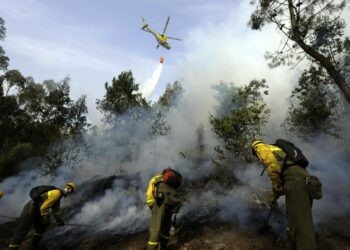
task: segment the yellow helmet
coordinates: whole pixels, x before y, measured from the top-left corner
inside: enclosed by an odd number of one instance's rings
[[[71,188],[73,192],[76,192],[77,188],[77,185],[73,182],[69,182],[65,184],[64,188],[67,188],[65,187],[70,188]]]
[[[2,198],[4,194],[4,192],[0,191],[0,198]]]

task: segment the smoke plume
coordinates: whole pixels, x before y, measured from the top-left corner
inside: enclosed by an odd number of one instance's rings
[[[157,67],[150,78],[147,79],[142,87],[141,91],[144,97],[146,98],[150,98],[152,95],[157,85],[162,71],[163,65],[162,63],[159,63]]]
[[[91,225],[91,227],[71,228],[60,229],[47,236],[56,239],[55,244],[70,244],[92,234],[126,234],[144,230],[149,226],[150,213],[145,204],[145,194],[149,179],[154,174],[169,166],[181,172],[184,178],[184,186],[182,192],[186,200],[179,214],[179,220],[185,223],[197,223],[217,219],[234,223],[240,226],[245,226],[259,218],[263,221],[267,209],[258,209],[254,201],[258,199],[264,202],[272,184],[267,176],[260,177],[261,165],[257,163],[244,166],[237,161],[222,164],[219,169],[211,163],[215,156],[214,147],[221,142],[213,135],[208,119],[208,114],[214,114],[217,106],[217,93],[213,86],[221,82],[232,82],[237,86],[248,84],[251,80],[265,78],[270,88],[266,101],[271,111],[271,116],[263,139],[268,143],[273,143],[279,136],[290,140],[300,147],[311,162],[310,173],[319,176],[323,184],[324,199],[314,203],[314,212],[317,223],[324,223],[331,218],[344,216],[350,208],[350,192],[347,179],[350,175],[348,142],[350,138],[348,127],[342,129],[343,140],[320,135],[317,140],[306,143],[287,135],[280,125],[284,119],[288,106],[288,98],[299,75],[300,67],[293,71],[285,68],[269,70],[263,57],[264,51],[275,49],[279,37],[271,27],[259,33],[244,28],[251,12],[251,8],[243,4],[221,23],[209,23],[192,31],[189,36],[184,39],[186,52],[173,67],[172,75],[175,81],[180,79],[185,91],[176,106],[164,112],[166,122],[171,125],[171,131],[167,135],[150,138],[152,114],[145,110],[130,110],[125,114],[118,117],[118,125],[105,128],[97,128],[89,132],[85,138],[88,148],[79,154],[77,166],[73,167],[63,163],[54,175],[41,175],[39,170],[33,169],[30,162],[24,163],[20,174],[6,179],[0,183],[0,189],[6,193],[0,203],[3,215],[18,217],[23,205],[29,198],[28,193],[31,188],[38,185],[51,184],[61,187],[67,181],[77,181],[80,190],[74,195],[62,201],[63,215],[66,222]],[[144,85],[143,94],[147,97],[151,96],[160,76],[163,65],[159,64],[151,78]],[[198,128],[204,131],[202,145],[198,145]],[[132,115],[136,111],[142,114],[143,119],[135,120]],[[58,235],[66,235],[65,242],[60,241]],[[281,196],[279,203],[282,208],[285,199]]]

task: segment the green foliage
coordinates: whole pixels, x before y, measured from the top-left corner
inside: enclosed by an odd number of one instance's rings
[[[344,19],[342,19],[341,14],[349,1],[347,0],[331,1],[321,0],[317,1],[313,0],[294,1],[290,0],[262,0],[254,3],[257,7],[251,16],[249,24],[252,29],[259,29],[265,24],[270,23],[274,23],[283,36],[280,47],[275,52],[266,52],[265,57],[269,62],[270,67],[277,67],[282,65],[295,66],[305,58],[315,64],[324,68],[346,98],[350,104],[350,95],[349,78],[343,67],[348,66],[343,62],[348,60],[349,54],[347,49],[348,43],[348,38],[344,36],[344,31],[346,24]]]
[[[350,40],[347,36],[343,43],[344,53],[343,53],[344,55],[339,62],[339,67],[342,74],[343,75],[344,75],[347,82],[350,82]]]
[[[32,145],[29,143],[19,143],[12,147],[9,151],[5,153],[0,156],[0,178],[2,177],[9,176],[18,172],[18,166],[22,161],[26,159],[32,155],[33,151]]]
[[[75,103],[69,96],[70,89],[68,77],[59,83],[55,83],[51,89],[47,88],[46,85],[35,83],[31,77],[24,78],[18,70],[10,70],[0,77],[0,153],[5,157],[0,163],[3,175],[0,175],[0,178],[13,173],[19,169],[16,166],[20,161],[9,160],[8,155],[15,146],[20,145],[30,145],[32,148],[31,153],[24,155],[29,157],[42,156],[49,154],[55,154],[55,152],[49,150],[53,144],[60,144],[64,140],[75,137],[83,132],[87,125],[86,116],[87,110],[84,96]],[[24,160],[24,157],[18,157],[19,160]]]
[[[151,122],[150,136],[153,140],[153,152],[152,150],[153,158],[153,164],[156,165],[158,164],[157,145],[157,140],[159,136],[164,136],[170,133],[171,129],[171,126],[166,122],[165,117],[165,112],[155,106],[153,106]]]
[[[20,163],[28,158],[37,156],[41,157],[46,156],[46,159],[57,159],[54,161],[50,160],[49,164],[57,166],[66,158],[72,158],[66,152],[74,152],[75,148],[62,146],[65,140],[76,141],[81,140],[82,134],[88,126],[86,118],[87,109],[86,104],[86,97],[84,96],[75,102],[69,97],[70,89],[69,78],[66,78],[60,82],[56,83],[52,80],[46,81],[42,84],[35,83],[34,79],[30,77],[25,78],[18,70],[7,70],[8,60],[1,46],[0,49],[0,70],[4,71],[0,78],[0,179],[18,172]],[[0,41],[5,38],[6,32],[3,19],[0,17]]]
[[[279,29],[286,38],[281,40],[281,47],[273,53],[267,52],[265,56],[269,61],[269,67],[277,67],[281,65],[293,65],[304,58],[308,58],[311,62],[316,60],[306,52],[305,54],[305,48],[301,48],[298,42],[296,42],[295,31],[299,34],[304,43],[313,50],[331,59],[334,66],[337,62],[337,55],[341,55],[344,50],[344,42],[346,38],[344,35],[345,21],[338,15],[345,7],[347,1],[341,1],[338,3],[330,3],[323,1],[316,1],[310,0],[304,1],[299,5],[294,2],[293,11],[296,20],[293,22],[289,10],[283,6],[288,6],[288,1],[284,0],[282,4],[277,1],[269,1],[268,8],[262,6],[262,4],[259,4],[250,21],[251,28],[255,30],[254,23],[260,29],[264,23],[275,23]],[[254,21],[254,15],[258,16],[262,20],[260,25]]]
[[[310,38],[311,46],[316,49],[320,51],[321,53],[326,54],[330,52],[330,49],[334,50],[334,53],[341,53],[344,49],[342,43],[341,45],[341,40],[345,38],[344,35],[344,30],[346,26],[345,21],[334,17],[326,16],[319,16],[314,19],[317,24],[314,28],[314,32]]]
[[[293,103],[289,109],[286,121],[287,128],[294,134],[303,139],[307,140],[311,137],[315,136],[322,132],[334,136],[338,137],[337,130],[338,130],[336,125],[339,118],[339,105],[337,102],[338,97],[334,90],[334,85],[330,79],[326,75],[320,67],[311,66],[310,69],[304,71],[298,82],[298,86],[294,90],[292,96]]]
[[[178,98],[182,95],[183,91],[183,88],[180,82],[176,81],[172,84],[167,84],[166,89],[163,95],[159,97],[158,104],[159,104],[164,107],[169,107],[174,106],[177,104]]]
[[[229,87],[226,85],[220,84],[217,89],[221,90],[218,97],[221,101],[218,111],[216,116],[210,114],[209,121],[216,136],[222,140],[224,149],[238,158],[249,161],[251,161],[250,144],[253,139],[261,136],[261,130],[267,121],[269,113],[270,112],[263,100],[263,95],[269,94],[266,90],[261,94],[262,89],[266,89],[267,87],[265,80],[257,81],[258,80],[253,80],[246,86],[238,88],[233,86]],[[222,154],[223,151],[219,145],[217,152]]]
[[[134,108],[143,107],[147,107],[149,106],[145,98],[143,98],[141,93],[137,93],[140,85],[136,84],[131,71],[124,71],[119,74],[118,78],[112,78],[112,84],[110,87],[107,82],[105,85],[106,93],[103,99],[96,102],[98,108],[105,114],[107,121],[115,115],[119,115],[124,113],[128,110]]]
[[[258,13],[260,12],[255,11],[255,12],[251,14],[250,20],[248,24],[253,30],[261,30],[261,29],[264,25],[265,24],[264,20],[260,14]]]
[[[203,124],[200,124],[197,129],[196,132],[196,149],[195,166],[197,167],[201,166],[207,159],[205,159],[205,150],[207,146],[205,142],[205,130]]]
[[[164,136],[168,135],[171,131],[171,126],[167,122],[165,118],[167,114],[171,108],[177,105],[178,100],[183,92],[183,89],[181,85],[177,80],[172,84],[167,84],[165,91],[160,97],[157,102],[153,104],[151,108],[149,113],[151,116],[149,120],[150,124],[150,138],[154,140],[152,155],[153,153],[153,164],[156,165],[158,161],[159,157],[157,155],[157,140],[159,136]],[[147,120],[149,118],[145,117],[147,118],[143,120]]]
[[[26,137],[26,133],[25,129],[28,128],[28,121],[30,118],[26,112],[21,108],[17,101],[19,99],[14,95],[8,95],[8,91],[9,87],[5,88],[6,83],[11,82],[7,85],[12,85],[15,83],[7,78],[13,74],[6,74],[1,76],[0,77],[0,132],[0,155],[5,155],[13,147],[19,143],[24,141],[20,140],[20,138]]]
[[[26,81],[26,80],[18,70],[9,70],[5,72],[5,74],[0,76],[0,81],[3,87],[3,89],[2,93],[7,96],[11,90],[12,88],[19,87],[23,88]],[[6,89],[5,91],[5,87],[6,85]]]
[[[0,47],[0,70],[4,70],[3,71],[7,69],[8,65],[9,58],[5,55],[5,52],[1,46]],[[4,25],[5,24],[4,20],[0,17],[0,41],[5,39],[6,33],[6,29]]]
[[[55,170],[65,161],[75,158],[79,147],[84,144],[82,139],[83,133],[89,125],[86,118],[87,111],[86,102],[86,96],[82,96],[75,102],[69,97],[70,90],[69,79],[67,78],[60,82],[52,84],[50,90],[46,89],[47,83],[44,88],[45,88],[47,94],[44,98],[44,104],[42,108],[42,116],[44,124],[49,129],[49,133],[46,137],[50,139],[46,145],[45,149],[49,148],[50,149],[46,155],[44,169],[46,173],[51,173]],[[72,160],[71,165],[75,163]]]
[[[168,126],[164,118],[164,113],[160,110],[156,110],[153,117],[151,127],[151,134],[153,137],[166,135],[170,132],[171,128],[169,124]]]

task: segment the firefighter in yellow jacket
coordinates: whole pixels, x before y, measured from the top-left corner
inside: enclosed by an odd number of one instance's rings
[[[65,185],[63,190],[60,189],[53,186],[40,186],[36,187],[31,190],[30,195],[32,199],[26,203],[19,218],[15,233],[14,234],[9,245],[9,249],[18,249],[21,243],[25,238],[31,227],[34,226],[35,231],[32,240],[32,249],[38,249],[39,243],[41,239],[43,234],[50,223],[50,215],[49,210],[51,209],[57,224],[64,227],[64,223],[61,218],[60,201],[62,197],[66,197],[76,191],[77,187],[75,183],[70,182]]]
[[[4,192],[0,191],[0,199],[4,196]]]
[[[311,208],[312,206],[312,199],[311,199],[306,186],[306,179],[309,175],[306,169],[289,161],[285,162],[286,154],[282,149],[274,145],[266,144],[261,141],[257,140],[252,143],[252,151],[264,164],[267,168],[272,184],[272,190],[268,202],[271,208],[277,208],[277,199],[284,194],[285,196],[286,209],[288,222],[288,228],[287,228],[290,238],[291,244],[290,248],[300,250],[313,250],[317,249]]]
[[[180,207],[180,202],[181,200],[177,197],[177,193],[176,189],[180,187],[182,183],[182,176],[176,171],[170,168],[166,168],[161,175],[159,174],[151,178],[146,195],[146,201],[151,210],[152,215],[149,239],[147,249],[148,250],[166,249],[170,235],[170,229],[172,225],[172,219],[173,215],[177,213]]]

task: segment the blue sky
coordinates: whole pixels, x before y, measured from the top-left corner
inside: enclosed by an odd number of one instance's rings
[[[36,81],[41,82],[46,79],[60,80],[69,75],[72,81],[72,94],[75,98],[82,94],[87,94],[89,103],[90,112],[93,116],[98,115],[93,108],[95,99],[104,96],[104,83],[123,70],[132,70],[138,82],[142,84],[147,78],[151,76],[161,56],[165,58],[165,65],[172,65],[177,58],[185,53],[184,42],[172,41],[172,50],[155,49],[156,43],[152,36],[140,30],[140,20],[142,15],[150,23],[151,27],[157,31],[161,31],[167,16],[171,16],[167,34],[186,39],[192,30],[209,23],[214,24],[223,20],[233,11],[240,1],[220,1],[220,2],[192,0],[193,1],[179,0],[162,1],[156,0],[122,1],[62,0],[58,1],[20,0],[1,0],[0,5],[0,13],[6,23],[7,37],[3,45],[10,60],[10,68],[18,68],[23,74],[33,76]],[[165,83],[175,81],[169,77],[165,66],[156,91],[153,97],[154,100],[163,91]]]
[[[278,48],[280,38],[273,27],[266,27],[263,32],[252,31],[246,26],[253,9],[248,0],[224,0],[218,1],[196,0],[132,0],[128,1],[66,0],[54,1],[32,0],[0,0],[0,14],[6,22],[7,36],[3,46],[10,59],[10,68],[17,68],[26,76],[32,75],[37,82],[49,79],[60,80],[67,76],[71,77],[71,85],[72,95],[75,99],[84,94],[88,96],[89,118],[96,123],[101,117],[95,106],[95,100],[102,97],[104,93],[104,84],[122,71],[131,69],[138,83],[142,86],[158,67],[159,57],[164,57],[165,61],[159,82],[152,98],[154,101],[164,90],[165,84],[177,80],[184,80],[189,93],[200,90],[204,97],[210,94],[211,85],[223,81],[235,81],[244,84],[255,78],[270,78],[271,84],[293,80],[293,74],[285,69],[272,71],[267,68],[264,59],[264,51]],[[156,42],[152,36],[140,30],[142,15],[153,29],[160,32],[163,28],[167,16],[172,16],[166,34],[184,39],[183,42],[171,41],[172,49],[168,51],[162,48],[156,49]],[[276,93],[280,93],[282,89],[290,89],[285,87],[277,87]]]

